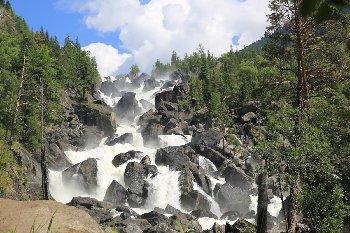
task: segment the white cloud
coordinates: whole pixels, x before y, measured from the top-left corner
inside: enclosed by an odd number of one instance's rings
[[[83,47],[83,51],[84,50],[90,51],[91,56],[95,57],[100,75],[103,78],[110,75],[114,74],[118,69],[131,55],[129,54],[119,54],[118,50],[113,47],[114,46],[103,44],[105,43],[92,43],[85,47]]]
[[[143,5],[137,0],[60,0],[61,4],[83,14],[86,26],[102,33],[119,32],[120,47],[131,52],[131,57],[123,66],[125,71],[131,63],[137,63],[142,70],[150,71],[154,62],[158,58],[165,62],[169,61],[171,53],[174,49],[180,56],[194,51],[200,43],[207,49],[217,56],[229,50],[234,35],[240,35],[239,41],[240,45],[235,48],[241,48],[261,38],[265,31],[269,0],[222,0],[218,1],[208,0],[152,0],[147,4]]]

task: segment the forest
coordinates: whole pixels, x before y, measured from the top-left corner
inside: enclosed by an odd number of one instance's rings
[[[258,131],[254,133],[257,139],[246,144],[249,151],[260,156],[266,163],[260,170],[260,179],[277,174],[282,189],[290,194],[289,206],[284,210],[287,223],[285,232],[294,233],[298,222],[308,225],[312,232],[343,232],[345,222],[350,218],[350,61],[349,41],[350,37],[347,1],[294,1],[270,0],[271,13],[268,17],[269,25],[262,43],[254,44],[239,51],[232,50],[216,58],[200,44],[196,52],[185,55],[182,59],[175,51],[171,56],[171,62],[167,63],[157,60],[153,66],[152,77],[163,76],[179,70],[190,75],[190,93],[184,94],[180,105],[182,109],[193,111],[206,108],[218,127],[225,133],[236,131],[235,125],[237,118],[234,110],[249,102],[255,102],[261,110],[259,114]],[[43,29],[36,32],[31,31],[24,20],[16,15],[8,1],[0,0],[0,13],[5,16],[0,23],[0,197],[3,188],[11,182],[9,172],[14,169],[20,173],[20,169],[11,155],[11,148],[21,146],[31,152],[39,151],[42,143],[41,124],[47,127],[60,124],[64,119],[60,102],[60,94],[67,89],[76,94],[76,100],[83,101],[93,94],[100,81],[96,63],[87,51],[83,51],[77,39],[73,41],[68,35],[62,47],[56,38]]]

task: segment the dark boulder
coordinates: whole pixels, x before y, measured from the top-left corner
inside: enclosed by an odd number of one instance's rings
[[[201,209],[197,210],[193,210],[191,213],[191,215],[195,216],[197,218],[201,218],[206,217],[211,218],[218,219],[218,216],[217,216],[210,211],[208,210]]]
[[[134,119],[137,115],[141,114],[142,109],[139,107],[138,102],[135,97],[137,95],[133,92],[128,92],[124,94],[123,94],[122,98],[119,100],[114,109],[118,116],[120,118],[129,122],[134,120]]]
[[[80,148],[86,149],[90,149],[98,147],[101,140],[102,140],[103,136],[96,126],[85,126],[82,131],[82,135],[72,140],[72,144],[77,147]]]
[[[168,227],[171,223],[171,222],[169,218],[164,215],[154,211],[153,211],[146,213],[139,216],[139,218],[144,219],[145,219],[153,226],[159,225],[162,224],[166,224]]]
[[[68,168],[62,172],[63,183],[64,182],[68,184],[77,185],[85,190],[89,193],[94,193],[96,192],[97,184],[97,171],[98,173],[97,164],[97,160],[92,158],[90,158],[80,163],[74,165]]]
[[[201,125],[206,129],[212,128],[213,124],[212,117],[211,117],[207,108],[203,108],[203,109],[197,111],[193,113],[193,116],[191,122],[190,120],[190,125],[192,125],[196,126]]]
[[[204,132],[193,137],[192,136],[191,144],[201,144],[205,145],[209,147],[222,147],[223,133],[217,128],[211,128],[208,130],[204,131]]]
[[[239,217],[243,217],[249,212],[250,198],[249,194],[248,192],[241,189],[242,188],[233,187],[229,184],[226,183],[220,187],[220,189],[218,192],[218,203],[220,207],[222,212],[233,211],[237,211],[239,216]]]
[[[116,205],[115,210],[120,213],[122,214],[120,215],[122,218],[123,219],[127,219],[131,217],[138,217],[139,215],[134,211],[130,208],[125,206],[117,206]]]
[[[125,163],[129,160],[137,158],[138,159],[143,157],[144,156],[143,152],[138,151],[134,151],[132,150],[125,153],[121,153],[117,155],[113,158],[112,163],[115,167],[119,167],[121,164]]]
[[[172,146],[170,147],[162,148],[158,149],[156,154],[155,157],[155,162],[157,165],[170,166],[168,167],[172,170],[180,171],[185,167],[189,165],[190,159],[188,156],[189,153],[195,153],[192,149],[191,147],[182,147]]]
[[[112,203],[113,206],[122,205],[124,205],[127,199],[127,194],[128,196],[127,190],[120,184],[115,180],[114,179],[107,189],[106,193],[104,197],[103,201]]]
[[[198,154],[203,156],[208,159],[218,168],[228,162],[227,158],[225,157],[219,152],[215,150],[208,146],[201,144],[191,144],[191,148]]]
[[[105,145],[110,146],[112,146],[118,143],[121,144],[127,143],[131,144],[133,141],[133,137],[132,133],[126,133],[120,136],[111,136],[106,140]]]
[[[230,165],[229,163],[225,169],[224,168],[223,175],[227,183],[228,183],[234,187],[238,187],[244,190],[249,190],[251,187],[251,179],[245,174],[243,170],[232,163]]]
[[[74,111],[78,117],[81,123],[88,126],[96,126],[98,130],[102,131],[104,134],[104,136],[110,136],[114,134],[116,126],[116,116],[115,114],[110,107],[105,106],[100,104],[86,103],[87,104],[79,103],[73,105],[74,109]]]
[[[155,88],[160,86],[160,82],[154,79],[156,78],[152,77],[144,81],[144,84],[143,91],[147,92],[148,91],[155,89]]]
[[[179,185],[181,193],[189,193],[193,191],[193,183],[195,179],[192,173],[188,167],[185,167],[181,172],[178,179],[179,183]]]
[[[175,215],[181,213],[181,211],[172,206],[168,204],[165,209],[165,213]]]
[[[173,80],[179,81],[183,83],[188,83],[190,79],[190,77],[187,73],[180,70],[178,70],[174,72],[170,75],[170,79]]]
[[[172,88],[175,84],[175,82],[173,81],[166,81],[161,88],[161,90]]]
[[[158,137],[159,135],[163,135],[164,130],[164,126],[160,124],[151,122],[142,130],[141,134],[143,138],[143,141],[145,145],[157,145],[158,143]]]
[[[148,187],[149,185],[145,180],[149,174],[153,176],[157,175],[157,170],[155,166],[151,165],[144,165],[136,162],[132,162],[127,165],[124,175],[124,180],[127,187],[128,187],[127,192],[128,190],[128,202],[131,207],[138,207],[142,206],[145,202],[147,198],[148,194]]]
[[[155,97],[155,106],[157,109],[162,101],[174,103],[178,103],[178,100],[179,94],[174,92],[173,90],[168,90],[170,91],[164,91],[156,94]]]
[[[202,194],[198,191],[196,190],[194,190],[189,193],[183,193],[181,196],[181,204],[184,209],[189,210],[202,209],[211,211],[210,210],[210,203],[208,199]]]
[[[103,224],[111,222],[113,220],[113,216],[110,212],[110,210],[112,206],[108,203],[99,201],[93,198],[85,197],[74,197],[67,205],[76,207],[81,209],[85,211],[94,219],[100,224]]]

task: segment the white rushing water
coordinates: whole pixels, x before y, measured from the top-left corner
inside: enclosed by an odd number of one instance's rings
[[[102,201],[109,185],[115,180],[125,187],[124,176],[124,172],[128,162],[135,161],[140,162],[145,155],[149,156],[152,164],[155,164],[155,156],[157,148],[150,148],[143,145],[143,140],[136,124],[138,117],[135,117],[133,124],[123,124],[119,122],[116,130],[116,134],[121,135],[125,133],[133,133],[133,143],[116,144],[112,146],[108,146],[104,144],[107,138],[104,138],[96,148],[80,151],[66,151],[65,153],[72,164],[76,164],[91,158],[97,159],[98,172],[97,177],[97,189],[96,193],[87,193],[77,185],[64,183],[62,180],[62,171],[49,171],[50,194],[59,202],[66,203],[76,196],[85,196],[95,198]],[[134,208],[137,213],[141,214],[152,210],[156,207],[165,208],[168,204],[183,211],[180,203],[179,172],[174,171],[170,171],[168,167],[162,166],[157,166],[158,173],[154,178],[148,177],[147,180],[149,184],[148,193],[148,197],[144,206],[138,209]],[[210,179],[213,190],[217,183],[221,184],[225,184],[225,179],[213,174],[219,171],[211,161],[202,156],[199,156],[199,164],[206,172]],[[159,135],[160,147],[175,146],[180,146],[186,144],[191,141],[191,135]],[[143,152],[142,156],[132,159],[116,168],[112,163],[113,158],[117,155],[131,150]],[[143,99],[154,105],[154,94],[160,91],[161,87],[157,87],[151,91],[143,92],[143,85],[135,90],[130,90],[136,93],[136,99],[139,101]],[[201,189],[198,184],[194,183],[194,189],[197,190],[207,198],[211,204],[211,211],[219,217],[222,215],[220,208],[214,197],[210,196]],[[267,209],[272,216],[277,216],[281,208],[281,204],[278,198],[273,198]],[[220,225],[225,224],[227,220],[218,220],[207,218],[200,218],[199,222],[204,229],[210,229],[216,221]],[[117,97],[113,98],[100,93],[101,98],[112,108],[122,97]],[[257,203],[257,196],[251,195],[251,199],[250,210],[256,211]],[[131,84],[131,80],[127,78],[126,82]],[[150,110],[143,108],[143,112]],[[227,221],[232,224],[236,221]],[[111,77],[111,81],[117,78]]]

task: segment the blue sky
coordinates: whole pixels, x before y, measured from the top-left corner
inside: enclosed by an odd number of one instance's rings
[[[263,35],[267,25],[266,18],[268,11],[268,0],[222,0],[218,1],[208,0],[9,0],[17,15],[25,19],[31,29],[39,31],[41,26],[48,30],[51,35],[56,35],[61,43],[68,34],[73,39],[78,38],[84,49],[89,50],[96,58],[101,76],[105,76],[127,71],[132,64],[138,64],[142,71],[150,72],[154,63],[158,59],[164,62],[169,62],[172,51],[176,51],[180,57],[195,51],[200,43],[217,57],[228,51],[232,45],[235,49],[240,49],[260,39]]]
[[[62,44],[68,33],[73,40],[78,37],[82,46],[86,46],[92,43],[99,41],[118,47],[120,43],[117,32],[111,33],[99,34],[96,30],[87,28],[84,22],[82,15],[76,12],[70,10],[60,9],[56,1],[48,0],[10,0],[10,2],[17,15],[23,17],[26,21],[29,27],[35,31],[43,27],[49,31],[50,35],[56,35]]]

